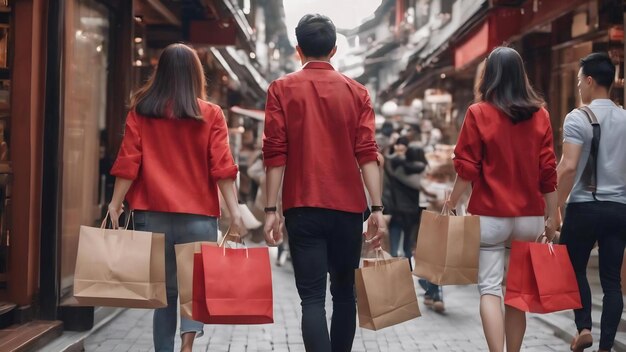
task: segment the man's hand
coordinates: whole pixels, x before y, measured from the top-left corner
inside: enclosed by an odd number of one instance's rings
[[[119,227],[119,219],[122,213],[124,212],[122,203],[118,204],[109,203],[108,207],[108,211],[109,215],[112,225],[112,229],[118,229]]]
[[[387,227],[383,215],[382,211],[377,211],[372,213],[371,213],[368,219],[368,230],[366,234],[366,243],[370,244],[373,248],[377,248],[381,247],[381,241],[387,232]]]
[[[266,242],[269,246],[276,246],[282,242],[283,234],[283,224],[282,220],[279,215],[275,212],[266,213],[264,229],[264,233]]]

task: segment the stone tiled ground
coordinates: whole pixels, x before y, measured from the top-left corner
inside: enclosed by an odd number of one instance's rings
[[[391,351],[487,351],[484,339],[478,311],[478,296],[475,286],[445,287],[446,314],[437,314],[419,303],[422,310],[422,317],[399,325],[376,332],[358,328],[353,351]],[[275,324],[256,326],[205,326],[205,336],[198,339],[193,351],[230,352],[259,351],[304,351],[299,328],[300,312],[299,301],[293,280],[293,273],[289,263],[284,267],[274,267]],[[148,310],[127,310],[105,327],[89,337],[85,342],[85,350],[91,352],[153,351],[152,344],[152,312]],[[568,351],[569,347],[540,322],[531,316],[528,320],[528,326],[523,350],[529,352]],[[330,312],[330,299],[328,299],[328,312]],[[176,339],[179,347],[180,340]]]

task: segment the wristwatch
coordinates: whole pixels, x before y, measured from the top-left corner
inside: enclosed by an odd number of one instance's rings
[[[277,207],[275,206],[273,207],[268,207],[264,208],[264,212],[267,213],[273,213],[277,211]]]
[[[379,206],[373,205],[370,207],[370,211],[373,212],[382,212],[384,210],[384,206]]]

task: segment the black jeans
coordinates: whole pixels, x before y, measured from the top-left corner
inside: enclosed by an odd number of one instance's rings
[[[285,212],[286,227],[289,234],[289,246],[295,274],[295,280],[302,306],[302,333],[305,347],[307,352],[351,352],[356,326],[356,304],[354,288],[355,270],[359,265],[362,242],[362,230],[363,217],[362,213],[351,213],[319,208],[294,208]],[[333,301],[333,310],[330,335],[328,331],[325,307],[326,290],[328,275],[330,273],[330,289]]]
[[[623,303],[620,272],[626,244],[626,203],[598,202],[571,203],[567,207],[560,241],[567,246],[569,255],[577,278],[583,307],[575,311],[575,322],[579,331],[592,328],[591,307],[591,294],[586,271],[590,253],[597,241],[599,248],[599,271],[601,284],[604,295],[601,322],[601,335],[599,347],[604,350],[611,350],[623,309]]]

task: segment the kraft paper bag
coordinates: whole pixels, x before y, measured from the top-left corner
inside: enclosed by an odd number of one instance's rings
[[[178,287],[180,307],[180,315],[186,318],[192,319],[193,285],[194,259],[194,254],[201,254],[201,245],[210,245],[217,246],[217,243],[211,242],[201,241],[199,242],[195,242],[175,245]]]
[[[371,330],[378,330],[398,324],[421,316],[418,304],[412,277],[407,258],[383,258],[383,259],[363,260],[363,267],[356,269],[355,278],[359,323],[360,327]]]
[[[429,211],[423,211],[418,236],[416,249],[414,257],[415,261],[415,268],[413,274],[430,282],[439,285],[456,285],[475,284],[478,280],[478,270],[480,243],[480,221],[478,216],[459,216],[440,214]]]
[[[166,292],[164,234],[141,231],[104,229],[104,222],[102,228],[81,226],[74,280],[74,295],[79,305],[90,306],[102,306],[132,308],[159,308],[167,306]]]

